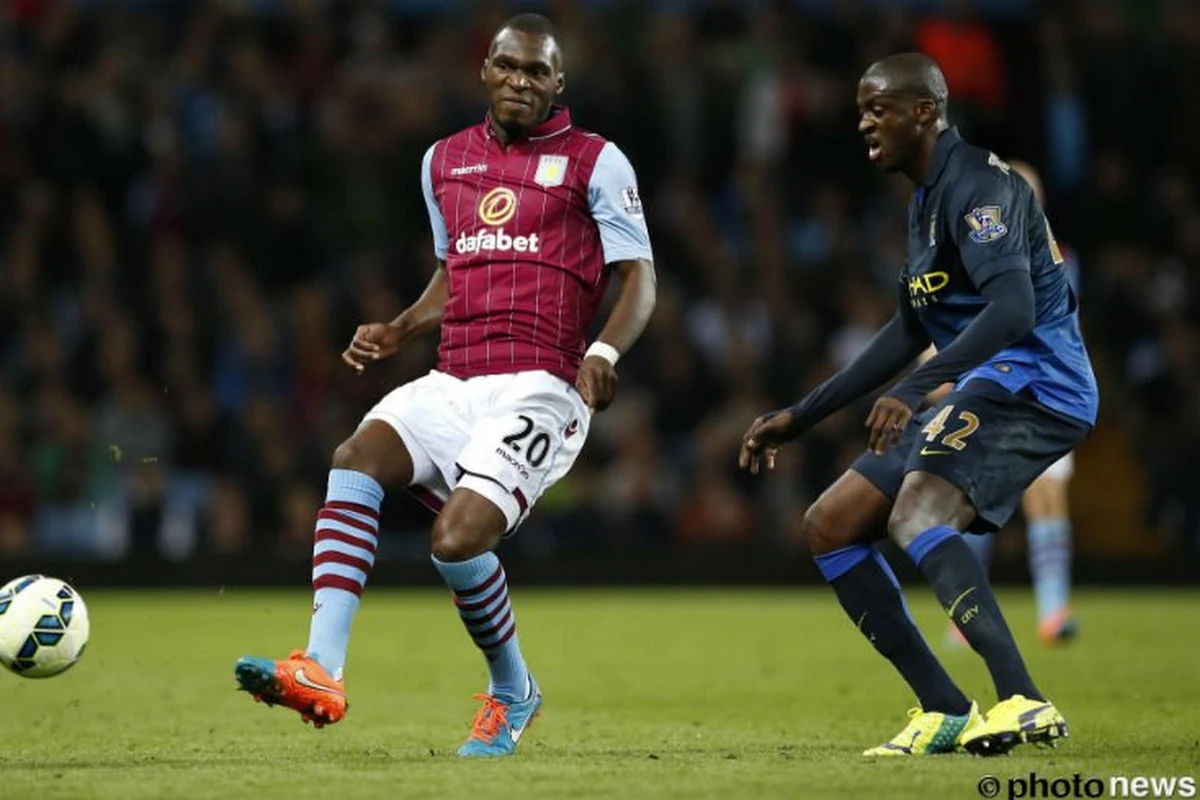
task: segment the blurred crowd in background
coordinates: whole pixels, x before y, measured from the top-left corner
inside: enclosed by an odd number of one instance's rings
[[[307,559],[330,454],[379,396],[434,366],[436,341],[420,342],[357,378],[338,359],[357,323],[390,319],[422,291],[435,262],[418,180],[421,154],[434,140],[483,118],[478,70],[495,27],[514,10],[544,10],[561,29],[570,107],[577,123],[615,140],[638,169],[659,271],[659,309],[640,344],[622,363],[619,401],[598,419],[581,460],[509,546],[537,555],[731,544],[766,549],[795,546],[798,514],[862,449],[865,406],[841,412],[783,453],[774,479],[752,479],[736,470],[737,441],[754,415],[792,401],[852,358],[894,309],[894,280],[904,260],[906,181],[873,173],[856,130],[855,83],[865,65],[887,53],[920,48],[941,62],[952,90],[952,116],[969,140],[1041,169],[1056,233],[1081,261],[1084,325],[1102,384],[1104,413],[1092,448],[1121,441],[1135,464],[1144,534],[1177,548],[1200,549],[1200,196],[1200,81],[1200,3],[1165,0],[1046,2],[937,3],[791,2],[354,2],[243,2],[11,0],[0,5],[0,552],[94,557],[270,554]],[[399,495],[385,505],[383,557],[427,558],[429,516]],[[1099,491],[1133,491],[1113,480]]]

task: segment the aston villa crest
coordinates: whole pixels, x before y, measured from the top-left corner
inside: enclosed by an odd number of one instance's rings
[[[534,182],[544,187],[553,187],[563,184],[569,159],[567,156],[553,155],[541,155],[538,164],[534,177]]]

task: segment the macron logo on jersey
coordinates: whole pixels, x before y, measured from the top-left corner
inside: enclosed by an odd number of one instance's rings
[[[514,236],[507,234],[503,226],[515,216],[518,204],[516,195],[512,190],[505,187],[496,187],[485,194],[481,199],[478,209],[478,216],[486,227],[472,234],[460,233],[455,243],[456,253],[463,254],[497,251],[508,251],[538,253],[540,246],[538,234]]]

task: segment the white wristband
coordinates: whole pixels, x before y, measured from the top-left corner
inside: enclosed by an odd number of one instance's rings
[[[601,341],[595,341],[590,345],[585,353],[584,359],[591,356],[598,356],[606,360],[614,367],[619,359],[621,354],[615,347]]]

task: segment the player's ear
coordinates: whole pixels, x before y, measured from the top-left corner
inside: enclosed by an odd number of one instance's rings
[[[486,76],[487,72],[490,62],[490,58],[485,57],[480,70],[480,77],[481,81],[486,82],[487,78]]]
[[[565,88],[565,73],[559,71],[556,81],[555,95],[561,95]]]
[[[918,122],[922,128],[929,127],[936,124],[938,117],[938,111],[937,104],[933,101],[929,99],[919,99],[916,104],[915,113]]]

